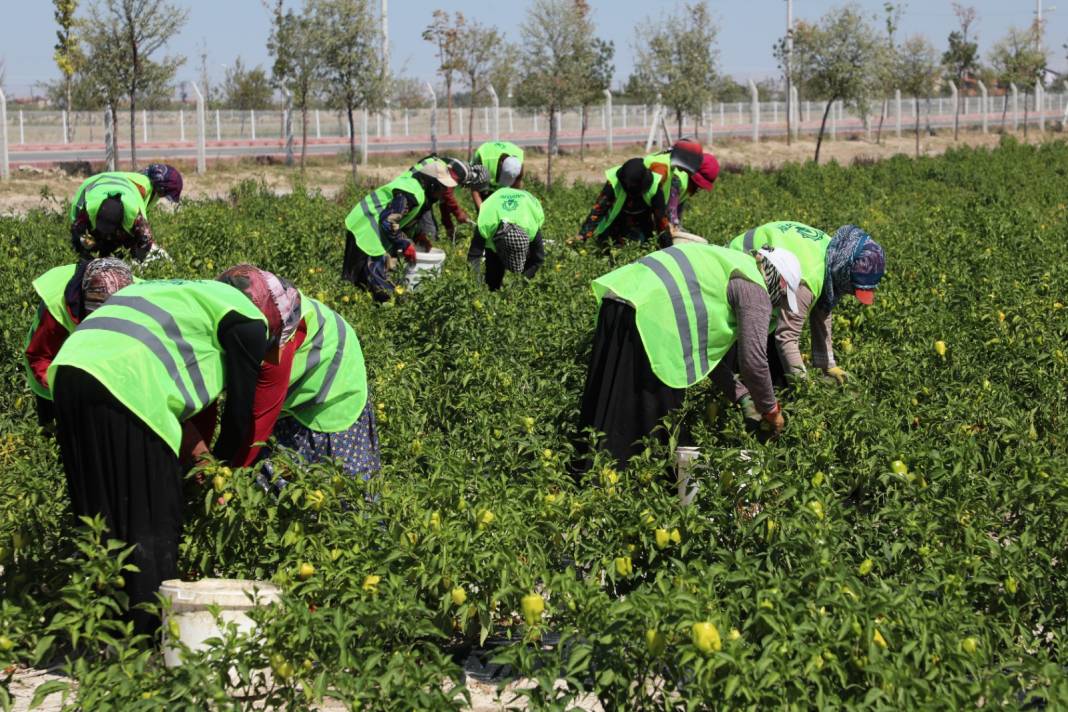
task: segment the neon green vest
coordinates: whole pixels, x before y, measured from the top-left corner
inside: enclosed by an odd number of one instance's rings
[[[598,300],[610,292],[634,306],[638,330],[653,371],[664,384],[673,388],[685,388],[702,380],[719,362],[736,340],[736,319],[727,299],[728,281],[733,274],[739,274],[764,288],[764,281],[753,257],[715,245],[686,244],[663,249],[596,279],[591,285]]]
[[[615,198],[608,216],[597,225],[594,231],[594,236],[600,236],[614,221],[620,213],[627,198],[626,192],[616,176],[620,166],[616,166],[605,171],[605,177],[614,190]],[[654,196],[661,187],[661,176],[653,172],[653,182],[649,189],[642,197],[645,204],[651,207]]]
[[[670,152],[667,151],[646,155],[643,160],[644,164],[650,168],[655,164],[663,164],[667,169],[667,180],[662,180],[662,188],[664,192],[665,202],[670,198],[671,185],[674,179],[678,179],[680,184],[679,203],[680,205],[687,200],[689,196],[688,191],[689,175],[686,171],[671,166],[670,159]]]
[[[815,228],[800,223],[788,221],[779,221],[762,225],[734,238],[730,243],[730,248],[748,253],[768,245],[788,250],[796,256],[800,263],[802,280],[809,288],[813,295],[813,304],[821,294],[826,272],[826,254],[831,238],[828,234]]]
[[[121,177],[126,179],[133,183],[138,187],[146,206],[150,207],[156,203],[158,198],[148,177],[142,173],[134,172],[108,172],[98,175],[112,177]]]
[[[436,156],[429,156],[422,159],[412,166],[405,175],[412,176],[422,168],[433,163],[438,162],[448,165],[444,159]]]
[[[486,248],[495,252],[494,237],[502,222],[506,222],[520,227],[533,242],[544,221],[544,211],[538,199],[528,192],[520,189],[508,188],[501,188],[484,201],[478,215],[478,228],[486,243]]]
[[[76,263],[53,268],[36,279],[32,283],[34,289],[41,299],[41,305],[27,334],[23,349],[23,361],[27,373],[28,385],[33,393],[51,401],[51,391],[40,384],[30,367],[26,352],[33,334],[36,332],[41,320],[42,310],[47,310],[55,320],[65,328],[69,334],[74,331],[76,324],[67,306],[65,298],[66,287],[74,276],[77,268]]]
[[[67,340],[48,371],[49,385],[53,387],[56,367],[70,366],[86,371],[107,387],[111,394],[150,427],[178,454],[182,435],[182,423],[218,398],[225,386],[223,350],[217,339],[217,329],[223,318],[232,312],[262,323],[266,334],[266,318],[243,293],[231,286],[217,281],[146,281],[124,288],[83,321]]]
[[[353,234],[360,249],[369,256],[376,257],[385,254],[390,244],[389,237],[380,234],[379,216],[392,200],[394,191],[401,190],[414,195],[417,201],[417,206],[408,212],[401,220],[400,227],[405,227],[417,218],[426,202],[425,193],[421,184],[408,172],[369,193],[350,211],[345,220],[346,229]]]
[[[520,147],[513,143],[505,141],[493,141],[481,144],[476,151],[474,157],[474,162],[486,167],[489,174],[489,183],[491,190],[496,190],[502,187],[498,182],[499,169],[502,158],[509,156],[517,158],[522,163],[524,159],[524,152]]]
[[[114,173],[106,173],[92,176],[82,183],[75,195],[69,214],[70,223],[74,222],[80,210],[84,209],[88,212],[91,228],[96,229],[96,217],[101,204],[110,197],[118,197],[122,200],[124,211],[122,227],[129,233],[132,229],[134,222],[139,215],[146,215],[147,208],[138,185],[124,174]]]
[[[301,293],[302,314],[307,330],[306,338],[294,355],[289,387],[283,410],[311,430],[322,433],[346,431],[360,416],[367,402],[368,392],[365,364],[360,343],[352,327],[327,306]]]

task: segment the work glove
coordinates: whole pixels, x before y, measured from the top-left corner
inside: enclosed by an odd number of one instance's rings
[[[785,426],[785,422],[780,405],[777,402],[773,410],[761,415],[761,429],[772,439],[777,438],[781,433]]]
[[[824,379],[829,382],[833,382],[840,386],[845,384],[850,378],[849,374],[842,368],[836,366],[823,369]]]
[[[173,260],[167,251],[157,244],[153,244],[149,249],[147,254],[142,262],[142,265],[146,265],[153,262],[161,260],[169,262],[173,262]]]
[[[415,244],[410,243],[403,249],[402,255],[409,265],[415,264],[416,260],[416,253]]]

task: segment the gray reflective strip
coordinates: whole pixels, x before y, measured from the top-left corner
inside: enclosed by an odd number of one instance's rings
[[[360,205],[363,213],[377,236],[381,239],[381,234],[377,219],[377,216],[372,214],[370,202],[368,202],[368,198],[374,196],[374,192],[361,201]]]
[[[107,299],[107,304],[123,306],[133,309],[153,319],[163,330],[166,336],[173,341],[184,362],[188,373],[200,401],[201,406],[205,406],[210,402],[210,398],[205,380],[201,371],[198,359],[192,346],[183,336],[179,327],[171,314],[143,297],[127,296],[116,294]]]
[[[325,320],[318,304],[312,301],[312,305],[316,315],[319,328],[312,340],[309,354],[305,366],[305,371],[303,375],[287,389],[287,398],[291,396],[296,391],[303,387],[304,383],[309,379],[320,362],[325,329]]]
[[[317,405],[324,403],[335,379],[343,358],[344,349],[347,337],[345,329],[345,324],[341,317],[335,313],[334,316],[335,323],[338,330],[338,341],[336,350],[330,363],[324,380],[313,402]]]
[[[755,228],[746,232],[743,239],[743,250],[747,253],[752,252],[754,244]]]
[[[77,328],[81,331],[100,330],[126,335],[140,342],[150,350],[160,361],[180,392],[185,404],[181,420],[185,420],[198,410],[197,405],[191,397],[180,375],[178,367],[163,342],[144,326],[131,321],[114,317],[99,316],[85,321]]]
[[[663,250],[675,260],[681,271],[685,280],[692,305],[695,313],[698,341],[698,352],[701,363],[701,373],[707,372],[710,368],[708,356],[708,342],[709,316],[698,279],[692,263],[682,250],[676,247],[671,247]]]
[[[687,374],[687,379],[689,383],[697,382],[696,370],[693,360],[693,346],[689,318],[686,311],[684,299],[673,276],[664,265],[650,255],[638,261],[653,271],[661,280],[669,294],[676,321],[676,326],[680,336],[680,341]]]

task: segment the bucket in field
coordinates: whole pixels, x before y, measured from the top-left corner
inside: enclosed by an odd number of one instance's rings
[[[699,484],[695,476],[697,461],[700,455],[700,449],[695,447],[677,447],[676,452],[676,464],[677,492],[680,503],[684,506],[688,506],[693,500],[699,488]]]
[[[677,231],[672,238],[673,245],[694,244],[708,244],[707,239],[698,235],[684,231]]]
[[[422,280],[441,270],[446,257],[446,251],[432,247],[428,252],[416,250],[416,262],[408,267],[405,279],[409,287],[415,287]]]
[[[246,612],[257,605],[267,605],[277,602],[280,592],[277,586],[268,582],[239,579],[224,579],[207,578],[192,582],[187,582],[175,579],[163,581],[158,592],[170,601],[170,610],[165,612],[163,621],[164,641],[163,650],[166,667],[175,667],[181,664],[180,652],[166,643],[173,631],[172,620],[176,625],[179,639],[190,648],[196,650],[205,648],[204,641],[213,637],[220,637],[223,633],[208,607],[214,605],[220,609],[220,618],[223,623],[233,623],[242,631],[250,631],[255,625]]]

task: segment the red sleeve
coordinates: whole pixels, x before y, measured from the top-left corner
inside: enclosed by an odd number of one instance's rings
[[[459,204],[455,196],[454,188],[448,188],[443,195],[441,199],[441,205],[442,221],[447,231],[452,229],[453,223],[453,217],[455,217],[456,221],[462,223],[467,222],[468,218],[467,214]]]
[[[230,459],[231,464],[236,467],[247,467],[254,463],[262,447],[256,443],[264,443],[270,438],[279,415],[286,399],[292,366],[296,350],[304,341],[306,334],[306,324],[302,321],[293,337],[283,348],[277,365],[264,361],[261,366],[253,400],[252,413],[253,424],[249,437],[249,441],[241,445]]]
[[[42,304],[40,323],[31,338],[26,350],[26,357],[37,380],[43,387],[48,388],[47,371],[54,358],[69,335],[65,327],[58,322]]]

